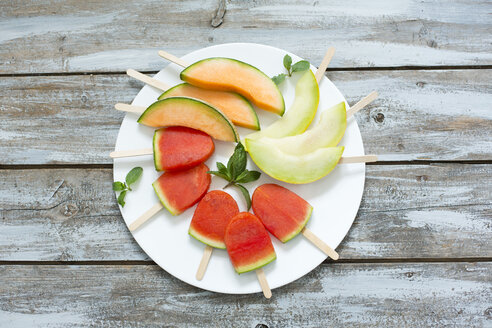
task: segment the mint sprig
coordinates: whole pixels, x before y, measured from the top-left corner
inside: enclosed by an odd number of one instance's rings
[[[208,171],[209,174],[212,174],[222,178],[229,182],[222,188],[225,189],[230,186],[238,187],[245,199],[247,204],[248,210],[251,208],[251,200],[249,192],[242,184],[254,181],[260,178],[261,173],[257,171],[250,171],[246,169],[247,161],[247,154],[242,144],[238,143],[232,155],[228,161],[227,166],[219,162],[216,163],[218,171]]]
[[[125,181],[126,182],[121,182],[119,181],[113,182],[113,191],[121,191],[121,192],[117,198],[118,203],[123,207],[125,206],[125,198],[128,191],[132,191],[131,187],[130,186],[136,182],[141,176],[144,170],[140,167],[136,167],[131,170],[130,170],[126,176]]]
[[[291,77],[294,72],[298,72],[307,70],[310,66],[309,62],[305,60],[302,60],[292,65],[292,58],[287,54],[286,54],[283,59],[283,64],[286,69],[288,73],[287,74],[283,73],[277,75],[273,77],[272,78],[275,84],[279,85],[280,84],[284,81],[287,76]]]

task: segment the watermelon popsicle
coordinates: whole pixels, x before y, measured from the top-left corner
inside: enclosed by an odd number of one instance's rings
[[[328,256],[334,260],[338,260],[339,256],[337,252],[330,247],[314,234],[312,231],[305,227],[311,216],[313,208],[308,202],[293,192],[283,187],[276,184],[265,184],[258,187],[254,192],[252,198],[252,207],[255,214],[261,221],[267,230],[284,243],[289,241],[300,233]]]
[[[198,202],[206,194],[211,182],[211,176],[207,173],[210,169],[203,163],[187,170],[172,172],[165,172],[152,184],[155,192],[160,201],[142,215],[129,226],[129,231],[134,231],[151,218],[162,209],[165,208],[173,215],[178,215]]]
[[[212,138],[204,132],[190,128],[181,126],[172,126],[155,130],[153,140],[153,148],[135,150],[115,151],[110,154],[111,158],[130,157],[146,155],[153,155],[155,167],[157,171],[177,171],[190,168],[204,162],[213,154],[215,147]]]
[[[231,219],[239,213],[239,208],[234,198],[224,191],[218,190],[214,190],[207,193],[198,204],[189,227],[189,235],[206,245],[203,256],[196,274],[196,280],[202,280],[212,253],[213,248],[225,249],[226,247],[224,240],[225,230]]]
[[[232,219],[228,225],[225,232],[225,244],[231,261],[235,271],[239,274],[255,270],[265,298],[270,298],[272,294],[262,267],[268,264],[276,259],[276,254],[269,235],[262,223],[255,215],[247,212],[241,212]]]

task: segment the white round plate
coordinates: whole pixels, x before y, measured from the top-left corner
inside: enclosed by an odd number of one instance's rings
[[[205,245],[187,235],[189,226],[196,205],[178,216],[172,216],[164,209],[132,235],[148,256],[167,272],[187,283],[203,289],[221,293],[240,294],[260,292],[260,287],[254,272],[238,275],[234,270],[225,250],[214,249],[206,274],[201,282],[195,276]],[[288,188],[308,201],[315,208],[307,227],[334,249],[338,246],[350,228],[360,205],[365,179],[365,164],[346,164],[338,166],[326,177],[316,182],[304,185],[292,185],[277,181],[263,173],[259,180],[246,185],[252,195],[256,187],[265,183],[277,183]],[[301,235],[284,244],[271,236],[278,258],[264,268],[271,289],[285,285],[307,274],[325,260],[326,256]],[[266,45],[243,43],[233,43],[213,46],[195,51],[181,58],[190,63],[209,57],[226,57],[238,59],[257,67],[270,77],[286,71],[282,65],[284,54],[289,54],[295,63],[302,58],[283,50]],[[154,169],[152,155],[139,157],[116,159],[114,163],[114,181],[123,181],[127,172],[136,165],[144,168],[143,176],[132,191],[127,194],[125,207],[120,209],[127,226],[159,201],[151,185],[160,175]],[[116,143],[115,150],[126,150],[152,147],[153,129],[136,123],[137,115],[128,113],[123,120]],[[363,143],[357,123],[352,117],[348,122],[346,133],[340,144],[346,146],[344,155],[364,155]],[[320,102],[314,124],[318,121],[319,113],[335,104],[346,100],[331,81],[324,77],[320,85]],[[226,163],[236,144],[215,141],[215,153],[206,163],[210,169],[216,169],[216,161]],[[169,64],[154,77],[172,86],[180,83],[179,74],[182,68],[174,64]],[[287,78],[280,88],[284,96],[287,110],[294,100],[295,84],[303,73],[295,73],[292,78]],[[134,105],[147,106],[154,102],[161,92],[145,85],[133,101]],[[262,127],[266,127],[279,117],[257,108],[257,112]],[[246,204],[241,194],[234,187],[225,190],[235,198],[241,211],[246,211]],[[227,182],[213,176],[210,190],[221,189]],[[239,127],[239,132],[242,137],[253,131]],[[259,170],[249,158],[248,169]],[[314,73],[317,68],[310,66]],[[167,64],[163,59],[163,67]]]

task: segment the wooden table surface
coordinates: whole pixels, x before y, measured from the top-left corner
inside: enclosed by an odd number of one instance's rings
[[[0,1],[0,327],[48,326],[53,327],[109,326],[116,327],[401,327],[443,326],[492,327],[492,3],[488,1],[334,1],[310,0],[230,1],[211,0],[179,1],[10,1]],[[107,154],[113,149],[123,114],[112,109],[115,102],[130,102],[143,85],[125,75],[127,67],[153,74],[168,64],[156,55],[161,48],[180,56],[205,46],[230,42],[256,42],[283,48],[318,64],[329,45],[338,49],[326,75],[336,84],[351,104],[375,89],[381,96],[365,110],[356,115],[367,153],[385,154],[379,162],[368,165],[364,197],[354,224],[339,248],[339,262],[326,261],[302,279],[275,290],[271,301],[259,294],[235,296],[206,292],[179,281],[156,266],[138,246],[122,220],[112,189],[112,161]]]

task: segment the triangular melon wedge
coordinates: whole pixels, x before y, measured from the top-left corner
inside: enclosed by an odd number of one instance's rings
[[[250,134],[245,138],[252,139],[259,139],[265,137],[278,138],[300,134],[306,130],[314,118],[316,113],[319,102],[319,88],[315,77],[311,70],[308,70],[301,78],[296,85],[294,102],[284,116],[266,128],[262,129],[261,131]]]
[[[255,130],[260,130],[260,125],[257,115],[252,106],[246,98],[236,93],[203,89],[186,83],[182,83],[171,88],[166,91],[159,96],[158,100],[160,100],[171,97],[181,96],[195,98],[208,103],[220,110],[236,125]]]
[[[184,81],[201,88],[222,91],[233,91],[243,96],[260,108],[280,115],[284,115],[285,107],[283,96],[274,82],[270,78],[257,68],[241,61],[229,58],[218,57],[214,57],[198,61],[186,68],[180,73],[180,78]]]
[[[262,138],[261,141],[273,145],[280,150],[286,153],[294,155],[301,155],[310,153],[320,148],[332,147],[337,145],[340,141],[344,134],[346,129],[346,110],[345,103],[342,102],[326,110],[321,114],[319,122],[315,126],[301,134],[293,136],[289,136],[281,138]]]
[[[268,175],[278,180],[289,183],[296,184],[303,184],[312,182],[320,179],[330,173],[335,167],[341,158],[344,148],[343,146],[337,147],[320,148],[310,153],[299,156],[288,154],[271,145],[260,140],[254,140],[246,139],[246,142],[250,156],[257,166]]]
[[[232,123],[222,112],[211,105],[197,99],[186,97],[170,97],[156,102],[148,107],[138,120],[139,123],[152,127],[183,126],[203,131],[215,139],[225,141],[238,141],[239,137],[237,131]]]

